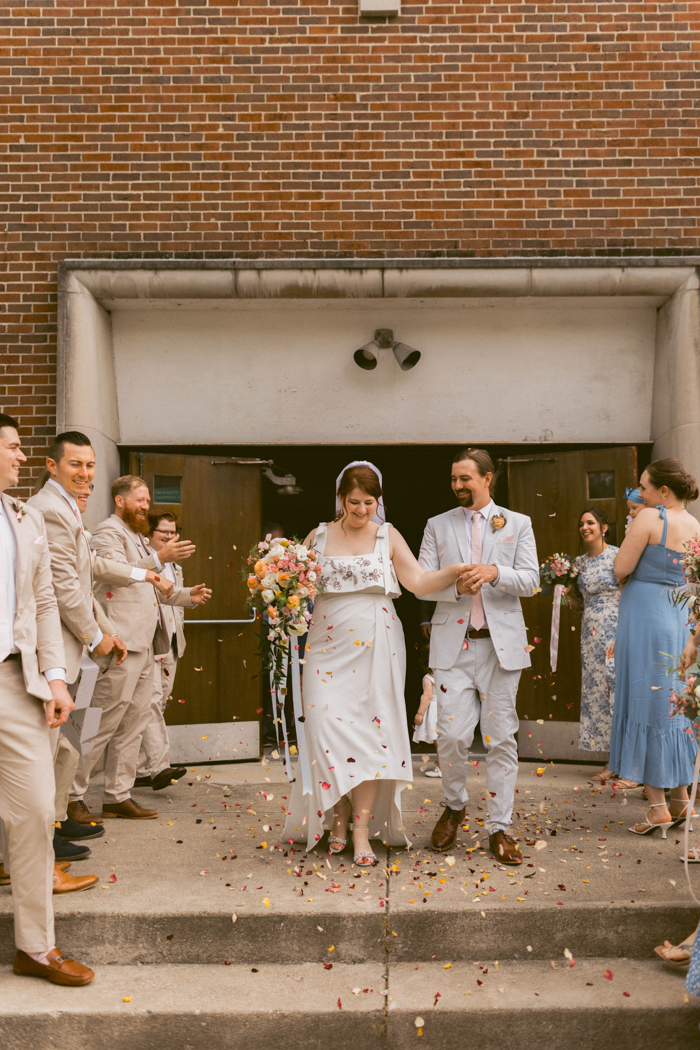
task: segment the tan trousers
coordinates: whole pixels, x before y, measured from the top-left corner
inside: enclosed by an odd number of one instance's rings
[[[155,660],[154,688],[149,717],[142,739],[138,763],[137,777],[153,777],[170,766],[170,748],[166,725],[164,719],[164,711],[172,693],[178,660],[171,646],[170,652],[160,660]]]
[[[67,806],[69,795],[76,773],[80,755],[59,728],[49,730],[53,753],[54,772],[56,785],[55,810],[55,822],[61,822],[67,820]]]
[[[82,800],[89,784],[91,772],[102,755],[106,753],[105,772],[104,801],[108,803],[119,803],[129,798],[136,774],[140,744],[150,713],[154,676],[153,649],[142,652],[128,652],[125,662],[117,667],[109,656],[96,659],[100,669],[92,700],[92,706],[102,708],[102,716],[98,732],[94,739],[94,747],[86,754],[80,756],[74,781],[70,793],[70,801]]]
[[[16,947],[26,952],[37,953],[51,950],[55,945],[54,922],[52,900],[54,867],[53,830],[55,787],[49,730],[46,724],[44,703],[26,692],[20,661],[8,660],[0,664],[0,838],[5,867],[12,872],[12,890]]]

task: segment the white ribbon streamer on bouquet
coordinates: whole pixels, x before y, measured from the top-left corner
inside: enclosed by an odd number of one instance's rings
[[[283,658],[283,672],[279,687],[275,688],[273,671],[270,672],[270,688],[275,701],[275,729],[278,748],[280,744],[280,722],[282,727],[282,737],[284,745],[285,771],[289,782],[295,781],[295,770],[292,766],[285,712],[285,699],[291,689],[299,760],[295,768],[301,771],[303,795],[311,794],[311,774],[305,738],[301,692],[301,678],[299,658],[299,640],[297,636],[290,636],[288,646]],[[291,676],[289,654],[291,650]]]
[[[564,589],[564,585],[555,585],[554,590],[550,642],[550,662],[552,673],[556,672],[557,668],[561,613],[561,601]]]
[[[688,858],[689,848],[689,837],[690,825],[692,818],[690,815],[693,811],[697,793],[700,770],[700,749],[696,755],[693,781],[690,794],[690,799],[686,812],[686,816],[684,828],[684,865],[686,877],[691,896],[696,903],[700,905],[700,901],[694,894],[689,872],[689,862]]]

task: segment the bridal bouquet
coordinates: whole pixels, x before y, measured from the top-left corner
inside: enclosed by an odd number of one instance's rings
[[[285,657],[288,653],[290,636],[299,636],[306,633],[311,616],[310,606],[317,595],[317,583],[320,572],[316,552],[296,540],[280,539],[271,540],[269,534],[266,539],[254,545],[247,559],[248,604],[256,611],[258,619],[264,618],[269,629],[262,637],[263,668],[271,673],[272,683],[277,690],[285,677]]]
[[[570,588],[575,584],[579,573],[579,567],[576,560],[564,554],[556,553],[544,560],[540,567],[540,577],[542,593],[546,595],[552,594],[555,586],[559,585]]]
[[[683,565],[683,571],[686,582],[686,587],[668,592],[672,605],[679,606],[689,605],[689,612],[690,626],[694,633],[695,625],[700,616],[700,541],[693,539],[684,544]]]

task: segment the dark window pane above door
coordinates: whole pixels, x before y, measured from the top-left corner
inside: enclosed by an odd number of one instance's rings
[[[611,499],[615,498],[615,471],[608,472],[588,472],[588,493],[589,499]]]
[[[161,504],[181,504],[181,484],[182,478],[179,476],[162,476],[154,475],[154,503]]]

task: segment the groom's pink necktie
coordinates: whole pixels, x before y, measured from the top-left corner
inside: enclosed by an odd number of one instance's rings
[[[472,516],[472,534],[471,541],[472,555],[471,560],[473,564],[480,564],[482,553],[482,530],[481,526],[482,516],[480,512],[475,511]],[[485,619],[482,596],[480,591],[472,596],[470,619],[470,627],[476,630],[481,630],[485,624]]]

